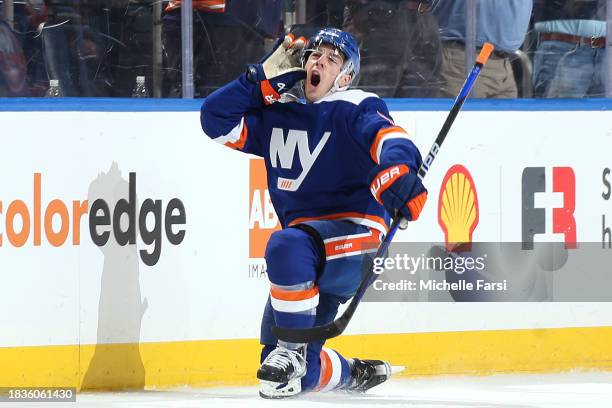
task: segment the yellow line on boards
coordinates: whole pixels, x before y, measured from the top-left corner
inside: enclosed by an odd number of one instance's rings
[[[260,344],[254,339],[238,339],[123,344],[10,347],[0,348],[0,384],[5,387],[33,387],[37,386],[76,387],[80,389],[134,389],[188,386],[200,387],[256,384],[255,373],[259,363]],[[473,375],[526,372],[558,372],[577,369],[612,370],[612,327],[592,327],[588,328],[566,328],[401,334],[347,335],[329,341],[327,346],[335,349],[348,358],[352,357],[385,359],[396,365],[406,366],[406,370],[398,375],[404,377],[458,374]]]

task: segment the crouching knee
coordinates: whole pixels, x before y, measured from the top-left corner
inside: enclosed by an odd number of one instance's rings
[[[293,285],[299,283],[315,280],[320,257],[313,237],[303,230],[295,228],[287,228],[273,233],[267,244],[265,256],[267,267],[268,278],[273,284],[280,285]]]

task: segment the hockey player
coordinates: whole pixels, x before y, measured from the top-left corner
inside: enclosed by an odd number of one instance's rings
[[[326,27],[306,42],[290,35],[260,64],[249,65],[246,73],[209,96],[201,107],[201,124],[205,133],[215,141],[235,149],[263,157],[266,165],[270,197],[283,228],[272,235],[267,245],[265,257],[271,288],[262,323],[261,342],[264,346],[257,376],[260,381],[260,396],[267,398],[281,398],[307,391],[345,390],[362,392],[387,380],[391,374],[390,364],[377,360],[347,359],[334,350],[322,348],[322,341],[305,344],[295,344],[278,341],[270,331],[272,326],[303,328],[324,324],[333,320],[340,304],[345,302],[356,292],[361,276],[361,262],[365,252],[374,252],[389,224],[389,214],[402,216],[409,220],[417,220],[427,197],[427,192],[416,175],[421,162],[421,156],[405,131],[394,123],[384,102],[374,94],[348,88],[360,71],[359,47],[349,33]],[[302,80],[305,101],[291,100],[282,94]]]

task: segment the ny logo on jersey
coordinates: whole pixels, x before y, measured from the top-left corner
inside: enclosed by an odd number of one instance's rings
[[[331,132],[325,132],[314,150],[311,153],[308,142],[308,135],[307,131],[289,129],[286,140],[285,139],[283,129],[277,128],[273,128],[270,143],[270,158],[272,167],[277,169],[279,162],[282,169],[292,169],[296,147],[297,149],[302,171],[298,178],[292,179],[278,177],[277,186],[278,190],[293,191],[297,191],[319,155],[330,136]]]

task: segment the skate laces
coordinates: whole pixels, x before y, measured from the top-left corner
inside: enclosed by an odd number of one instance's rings
[[[272,351],[268,356],[264,364],[284,370],[286,370],[291,364],[295,367],[294,371],[299,372],[303,364],[304,360],[303,356],[297,351],[279,347]]]

